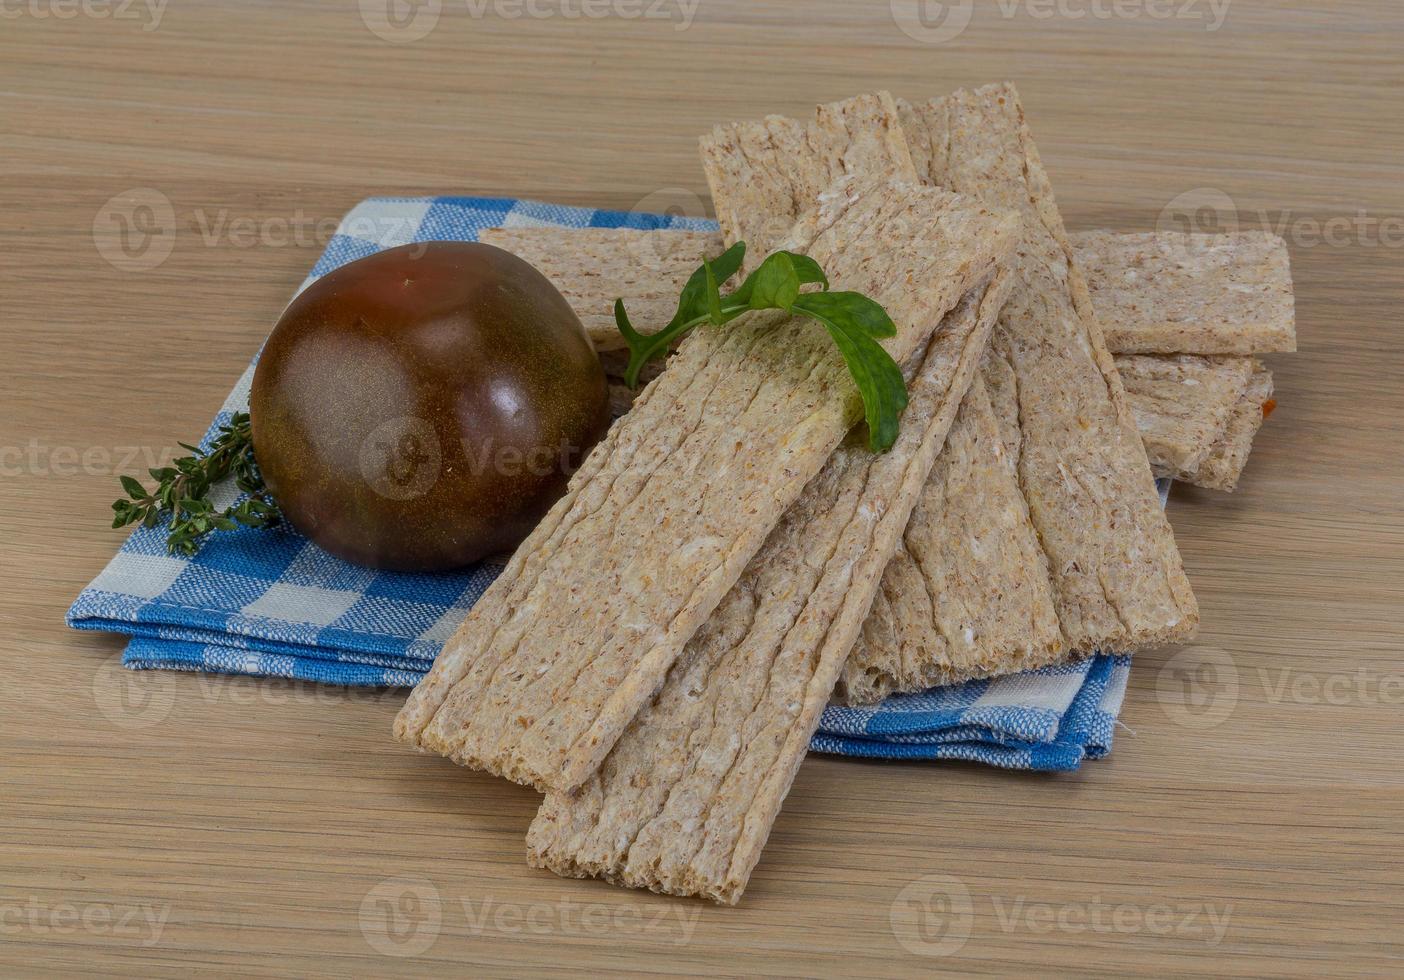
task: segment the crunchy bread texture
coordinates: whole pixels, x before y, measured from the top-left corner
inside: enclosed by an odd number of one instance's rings
[[[1053,605],[1049,568],[1018,485],[1013,456],[1006,444],[983,381],[977,378],[970,388],[883,579],[869,615],[836,687],[835,700],[849,704],[873,704],[895,691],[909,691],[1047,665],[1065,657],[1067,649]],[[1017,439],[1017,420],[1013,420],[1013,438]]]
[[[589,456],[569,487],[469,614],[395,720],[396,737],[461,763],[544,789],[573,789],[595,770],[643,703],[656,691],[685,644],[730,589],[770,532],[862,413],[860,397],[841,357],[823,329],[807,319],[766,312],[692,332],[664,371]],[[877,180],[850,181],[797,223],[788,247],[812,256],[828,271],[836,288],[860,290],[884,305],[899,329],[882,344],[899,363],[909,359],[945,315],[1010,252],[1016,231],[1014,217],[939,190]]]
[[[1070,235],[1075,259],[1085,271],[1093,302],[1110,350],[1117,353],[1245,354],[1296,351],[1293,285],[1286,242],[1279,236],[1261,231],[1209,234],[1162,232],[1123,234],[1098,230]]]
[[[705,258],[715,257],[724,249],[718,232],[671,230],[664,232],[633,229],[580,229],[527,227],[485,229],[478,240],[517,254],[542,272],[560,291],[581,320],[598,351],[623,350],[626,345],[617,328],[613,312],[615,300],[622,298],[632,323],[643,333],[651,333],[668,324],[675,310],[681,288]]]
[[[775,249],[794,219],[841,178],[857,174],[867,179],[881,177],[915,183],[918,177],[902,131],[894,98],[885,91],[818,106],[813,121],[804,121],[773,115],[759,121],[719,125],[700,140],[701,155],[717,218],[727,242],[746,241],[748,248],[746,270]]]
[[[1270,371],[1259,362],[1254,361],[1252,375],[1237,403],[1220,437],[1196,469],[1189,471],[1158,471],[1157,476],[1166,476],[1201,487],[1229,492],[1235,490],[1252,448],[1252,442],[1266,417],[1267,405],[1273,393],[1273,379]]]
[[[986,379],[997,414],[1018,421],[1006,437],[1021,491],[1048,562],[1056,611],[1069,654],[1124,650],[1187,639],[1198,625],[1197,606],[1155,487],[1129,404],[1102,335],[1014,86],[1003,83],[914,106],[898,104],[921,176],[932,184],[982,199],[990,207],[1015,210],[1022,218],[1022,238],[1015,267],[1018,277],[994,333]],[[942,537],[951,532],[939,525],[907,532]]]
[[[1155,472],[1195,472],[1222,436],[1229,420],[1246,389],[1253,371],[1252,359],[1246,356],[1154,355],[1117,355],[1114,360],[1130,401],[1150,464]]]
[[[744,890],[894,548],[984,350],[1009,278],[1002,274],[992,283],[972,291],[942,323],[911,383],[911,398],[896,445],[885,455],[868,452],[861,429],[838,449],[781,521],[713,615],[690,642],[655,698],[642,709],[597,772],[576,793],[549,793],[528,834],[529,862],[567,876],[598,876],[629,886],[735,904]]]

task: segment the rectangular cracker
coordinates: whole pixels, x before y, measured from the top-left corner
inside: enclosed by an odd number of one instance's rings
[[[942,324],[910,386],[911,399],[894,449],[879,456],[868,451],[861,431],[839,448],[785,516],[704,627],[694,636],[655,698],[641,710],[597,772],[576,793],[548,793],[528,835],[529,862],[569,877],[602,877],[623,885],[735,904],[747,883],[888,561],[978,363],[1010,279],[1003,274],[987,288],[974,289]]]
[[[1253,372],[1252,358],[1238,355],[1206,356],[1188,355],[1117,355],[1114,359],[1128,397],[1152,468],[1156,472],[1195,472],[1224,433],[1225,427],[1244,393]]]
[[[1017,255],[1018,280],[993,334],[987,384],[998,415],[1017,420],[1017,433],[1009,441],[1020,489],[1049,565],[1055,607],[1069,654],[1127,650],[1186,639],[1197,626],[1198,610],[1136,430],[1134,418],[1103,337],[1014,86],[1006,82],[914,106],[899,102],[899,111],[921,176],[932,184],[982,199],[990,207],[1016,210],[1021,216],[1023,237]],[[954,532],[940,523],[907,531],[936,541]]]
[[[848,175],[881,176],[916,183],[918,175],[902,131],[895,99],[885,91],[818,106],[813,120],[796,120],[772,114],[760,121],[718,125],[698,142],[718,222],[727,243],[747,242],[747,269],[775,249],[793,219],[840,179]]]
[[[1250,453],[1254,437],[1272,408],[1273,379],[1271,372],[1255,360],[1253,373],[1221,436],[1197,468],[1191,471],[1163,471],[1156,474],[1166,476],[1201,487],[1230,492],[1235,490]]]
[[[504,249],[528,261],[552,282],[579,316],[597,350],[612,351],[627,349],[616,325],[613,312],[615,300],[622,298],[632,322],[642,333],[654,332],[669,322],[675,310],[681,288],[705,258],[715,257],[724,249],[720,233],[687,230],[587,229],[525,227],[484,229],[478,240]]]
[[[770,312],[748,315],[722,328],[698,328],[683,342],[670,365],[591,453],[567,490],[475,606],[395,720],[396,737],[459,762],[544,789],[570,789],[591,774],[789,507],[863,412],[858,392],[832,341],[814,321]],[[965,294],[989,276],[1014,243],[1014,218],[935,189],[877,180],[850,182],[796,222],[788,247],[816,258],[837,288],[861,291],[884,305],[899,329],[882,344],[899,363],[905,361]]]
[[[983,381],[978,376],[967,394],[896,551],[885,572],[871,611],[835,688],[835,700],[849,704],[874,704],[895,691],[910,691],[1042,666],[1062,660],[1068,651],[1055,612],[1048,564],[1018,486],[1013,454],[1005,442]]]
[[[1163,232],[1122,234],[1100,230],[1071,234],[1074,256],[1086,273],[1089,290],[1109,348],[1116,353],[1246,354],[1296,351],[1293,284],[1286,241],[1264,230],[1222,234]]]

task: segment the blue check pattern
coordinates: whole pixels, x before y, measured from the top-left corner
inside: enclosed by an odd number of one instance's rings
[[[131,637],[122,659],[128,668],[190,670],[281,677],[348,685],[411,687],[428,671],[439,649],[502,569],[492,560],[450,574],[413,574],[369,570],[338,560],[288,528],[232,531],[211,536],[192,558],[167,555],[164,526],[134,531],[111,562],[77,598],[66,617],[73,628],[119,632]],[[1129,672],[1129,657],[1099,655],[1080,663],[898,696],[870,709],[828,708],[811,746],[814,750],[842,755],[895,759],[961,759],[1016,769],[1070,770],[1109,751]],[[511,198],[371,198],[349,212],[301,288],[335,268],[380,250],[415,241],[475,240],[481,229],[500,226],[615,227],[712,230],[717,226],[705,219],[581,208]],[[247,410],[252,363],[209,428],[206,444],[234,412]],[[238,498],[231,488],[220,506]]]

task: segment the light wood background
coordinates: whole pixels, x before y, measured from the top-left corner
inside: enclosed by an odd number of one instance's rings
[[[11,0],[0,7],[0,532],[0,650],[0,972],[315,975],[571,973],[836,974],[976,973],[1397,975],[1404,967],[1404,778],[1401,774],[1404,348],[1399,311],[1404,305],[1404,9],[1397,3],[1231,0],[1220,30],[1208,0],[980,2],[963,34],[941,44],[909,38],[886,3],[701,0],[693,19],[667,0],[651,8],[672,19],[509,16],[516,8],[446,0],[436,29],[414,43],[390,44],[369,31],[353,3],[276,0],[127,7],[119,18],[61,0]],[[1018,81],[1069,227],[1151,228],[1172,201],[1229,199],[1241,227],[1278,226],[1291,238],[1302,352],[1272,359],[1281,407],[1262,432],[1238,494],[1176,490],[1169,508],[1204,614],[1196,646],[1140,656],[1113,756],[1068,776],[1013,774],[972,766],[806,761],[741,907],[727,910],[560,879],[524,867],[523,835],[537,802],[533,792],[410,753],[387,736],[400,695],[116,669],[118,638],[67,631],[62,612],[122,540],[106,527],[118,470],[143,472],[124,447],[160,453],[200,433],[342,213],[366,195],[465,192],[627,208],[705,199],[694,139],[713,122],[783,112],[881,86],[915,98],[1007,77]],[[108,263],[92,228],[109,200],[143,187],[161,192],[176,215],[170,257],[140,272]]]

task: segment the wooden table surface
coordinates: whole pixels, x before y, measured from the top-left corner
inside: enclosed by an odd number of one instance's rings
[[[915,20],[912,3],[625,0],[418,2],[390,20],[376,3],[11,0],[0,5],[0,473],[0,611],[6,680],[0,687],[0,972],[301,975],[663,973],[891,976],[918,972],[1368,975],[1404,971],[1404,778],[1401,774],[1404,348],[1404,60],[1404,8],[1394,1],[1022,0],[934,7]],[[1301,353],[1271,358],[1281,407],[1262,432],[1238,494],[1176,489],[1169,509],[1204,615],[1196,644],[1138,657],[1114,754],[1071,775],[1016,774],[968,765],[877,764],[816,757],[805,762],[742,905],[724,909],[562,879],[525,867],[523,836],[538,800],[531,791],[410,752],[387,735],[402,693],[348,691],[249,679],[120,671],[120,638],[68,631],[62,613],[122,541],[107,525],[118,472],[136,472],[202,430],[342,214],[367,195],[463,192],[625,208],[701,207],[707,195],[694,141],[711,123],[807,107],[878,86],[921,97],[1008,77],[1018,82],[1069,228],[1147,229],[1165,221],[1275,228],[1290,239],[1297,290]],[[105,228],[153,200],[145,251],[123,251]]]

